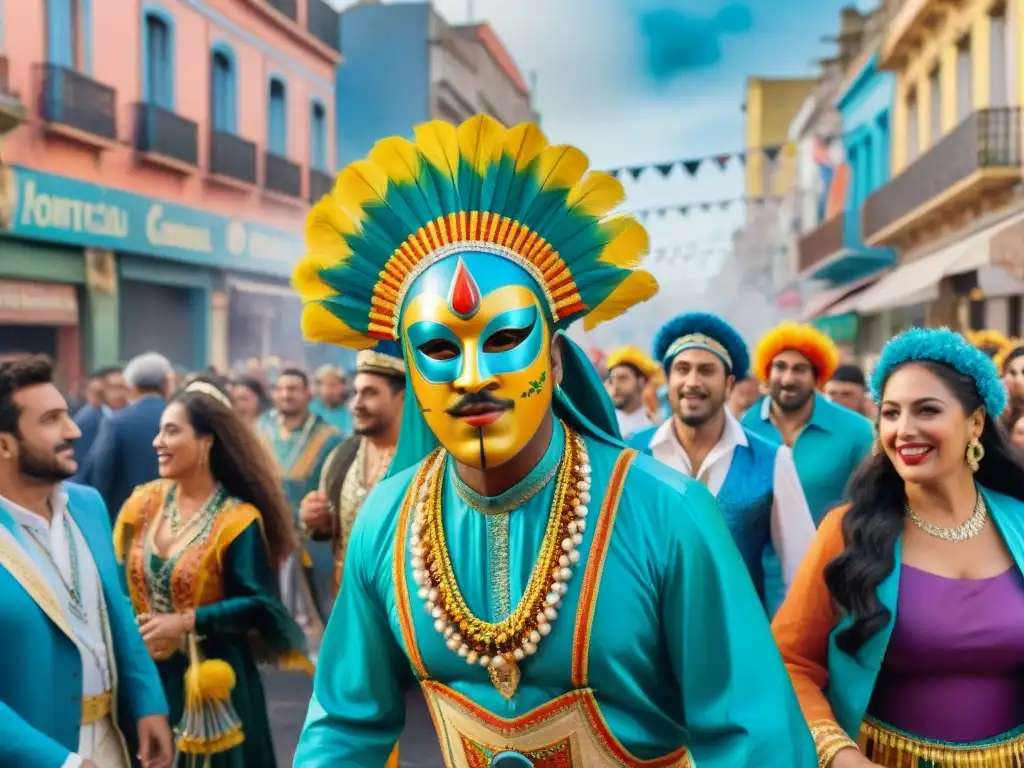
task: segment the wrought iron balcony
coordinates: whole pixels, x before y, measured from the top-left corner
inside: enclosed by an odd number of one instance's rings
[[[198,128],[197,124],[155,104],[136,103],[135,146],[137,151],[188,166],[198,166]]]
[[[317,39],[333,50],[340,51],[340,13],[334,9],[323,0],[308,0],[306,23],[308,31]]]
[[[904,239],[907,231],[925,226],[949,213],[952,208],[1002,189],[1008,189],[1021,180],[1021,116],[1019,107],[1004,107],[976,111],[888,183],[869,196],[863,207],[862,220],[864,241],[870,245],[893,245]]]
[[[268,4],[273,8],[285,16],[294,21],[298,20],[298,4],[297,0],[267,0]]]
[[[97,82],[77,71],[58,65],[46,63],[38,66],[41,83],[39,111],[44,122],[60,132],[71,134],[78,138],[96,137],[107,142],[117,141],[116,102],[116,89]]]
[[[210,145],[209,172],[214,175],[253,185],[257,184],[257,150],[255,144],[230,133],[213,130],[210,135]]]
[[[264,152],[264,187],[267,191],[296,198],[301,198],[301,166],[286,159],[269,152]]]
[[[840,212],[799,239],[798,244],[798,270],[802,272],[815,266],[841,251],[844,246],[844,232],[845,212]]]
[[[311,203],[317,203],[321,198],[329,193],[333,187],[334,181],[333,177],[326,173],[311,168],[308,172],[308,182],[309,198]]]

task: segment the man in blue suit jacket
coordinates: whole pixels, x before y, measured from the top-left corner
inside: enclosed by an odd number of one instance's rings
[[[97,438],[76,479],[99,490],[113,520],[118,515],[121,507],[137,486],[157,479],[159,474],[157,456],[152,444],[159,431],[160,419],[166,404],[165,398],[173,372],[172,366],[165,357],[156,353],[146,353],[135,358],[126,366],[124,374],[131,393],[129,406],[103,420]]]
[[[173,752],[167,705],[157,671],[138,630],[130,605],[122,591],[114,555],[109,518],[101,497],[92,489],[64,482],[77,468],[72,447],[80,432],[69,416],[66,401],[54,385],[52,365],[44,358],[26,358],[0,364],[0,626],[4,627],[4,647],[0,657],[0,767],[15,768],[130,768],[129,743],[144,768],[170,768]]]
[[[105,417],[124,408],[127,404],[127,388],[124,381],[123,370],[119,367],[107,367],[94,372],[87,383],[86,402],[73,416],[82,436],[75,442],[75,457],[80,465],[88,454],[98,435],[100,426]]]

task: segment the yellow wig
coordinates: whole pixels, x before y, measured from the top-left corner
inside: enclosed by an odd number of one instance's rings
[[[1000,363],[1001,359],[1005,357],[1014,346],[1010,339],[1005,334],[993,329],[983,329],[976,331],[967,331],[964,335],[972,345],[984,352],[1001,368]]]
[[[761,381],[767,383],[773,361],[781,353],[788,350],[799,352],[809,360],[814,369],[818,387],[822,388],[831,378],[839,364],[839,353],[832,339],[811,325],[789,322],[784,322],[761,338],[754,351],[753,362],[753,371]]]
[[[661,367],[643,351],[634,346],[624,346],[616,349],[609,353],[604,364],[609,372],[616,366],[629,365],[635,368],[648,379],[655,379],[661,372]]]

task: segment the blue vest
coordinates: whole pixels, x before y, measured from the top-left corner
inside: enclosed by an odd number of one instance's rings
[[[748,446],[736,445],[725,481],[717,495],[717,503],[750,574],[754,586],[763,604],[765,597],[765,582],[763,560],[764,551],[771,541],[771,517],[774,498],[774,469],[777,446],[747,431]]]

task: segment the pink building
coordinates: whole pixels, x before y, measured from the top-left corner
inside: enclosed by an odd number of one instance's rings
[[[3,167],[0,248],[0,353],[28,350],[54,353],[68,372],[123,360],[148,349],[159,349],[181,366],[225,365],[250,356],[300,355],[297,305],[288,286],[289,271],[301,253],[303,220],[310,202],[329,189],[334,167],[335,71],[341,60],[338,15],[322,0],[0,0],[0,131],[9,130],[0,142]]]

